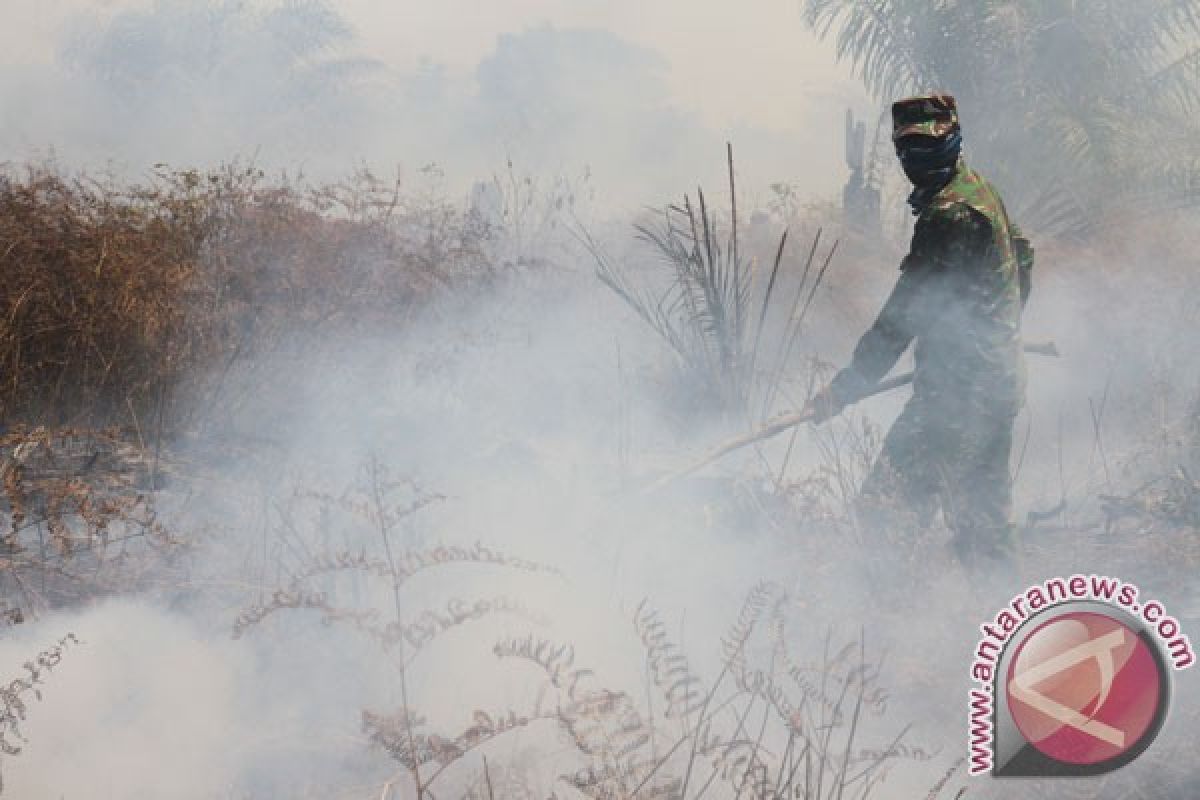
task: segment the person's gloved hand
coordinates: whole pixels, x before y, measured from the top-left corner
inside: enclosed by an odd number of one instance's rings
[[[831,385],[827,385],[812,395],[805,406],[804,413],[811,415],[811,421],[815,424],[819,424],[840,414],[847,404],[841,398]]]

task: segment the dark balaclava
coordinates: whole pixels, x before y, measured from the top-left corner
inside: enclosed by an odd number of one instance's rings
[[[893,104],[893,141],[903,169],[915,188],[909,199],[916,214],[940,189],[953,178],[960,159],[962,141],[955,99],[947,94],[933,94],[899,100]]]
[[[959,130],[940,138],[921,136],[910,136],[896,142],[896,151],[903,169],[914,186],[920,189],[932,186],[942,187],[953,177],[961,152],[962,137]]]

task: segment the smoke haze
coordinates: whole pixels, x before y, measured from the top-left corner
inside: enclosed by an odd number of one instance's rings
[[[862,245],[834,209],[845,181],[843,119],[849,107],[872,128],[880,110],[787,1],[755,6],[537,0],[478,3],[211,3],[180,1],[45,4],[13,0],[0,40],[0,160],[18,163],[51,155],[67,167],[141,176],[161,161],[185,168],[239,159],[320,179],[342,177],[360,163],[401,171],[404,190],[433,189],[476,205],[512,203],[509,186],[529,176],[552,208],[534,230],[505,228],[486,244],[502,277],[434,300],[409,319],[349,333],[300,328],[284,332],[282,346],[237,363],[219,378],[227,408],[198,441],[172,443],[172,454],[201,477],[160,493],[164,523],[196,538],[179,565],[145,594],[48,614],[7,630],[0,644],[0,675],[19,675],[22,663],[70,631],[79,637],[29,706],[20,753],[0,760],[7,796],[25,798],[413,797],[400,767],[372,737],[362,713],[393,714],[406,701],[437,730],[463,730],[475,711],[537,708],[546,675],[495,651],[494,642],[528,637],[572,644],[575,664],[640,700],[649,693],[646,656],[630,621],[643,599],[655,607],[700,676],[722,675],[721,637],[737,623],[744,596],[761,581],[787,593],[788,645],[801,658],[863,638],[889,696],[863,724],[863,748],[885,748],[909,722],[908,753],[871,797],[922,798],[964,750],[968,660],[981,623],[1030,580],[1092,570],[1143,583],[1200,633],[1200,594],[1164,574],[1174,541],[1111,536],[1082,522],[1101,518],[1099,495],[1121,493],[1159,464],[1194,464],[1196,445],[1177,426],[1196,409],[1195,251],[1200,229],[1186,211],[1126,240],[1046,246],[1025,326],[1030,338],[1054,338],[1064,358],[1030,362],[1030,396],[1017,430],[1019,515],[1070,501],[1068,522],[1034,543],[1037,565],[1020,579],[975,580],[952,564],[940,529],[898,553],[895,583],[879,584],[829,506],[848,499],[903,396],[872,399],[829,427],[778,438],[655,495],[637,491],[749,423],[703,412],[669,347],[597,280],[579,231],[589,230],[640,280],[665,282],[657,254],[633,241],[631,221],[701,184],[725,203],[724,142],[733,142],[748,245],[764,271],[783,225],[794,224],[783,284],[791,292],[812,236],[847,241],[821,287],[794,363],[772,412],[803,402],[812,363],[842,365],[894,279],[909,220],[895,167],[884,176],[886,236]],[[376,610],[352,622],[328,609],[270,609],[276,587],[294,587],[320,553],[380,554],[373,497],[381,486],[397,510],[390,536],[401,551],[485,547],[504,558],[415,571],[398,600],[380,573],[308,575],[331,608]],[[571,793],[557,776],[583,767],[568,740],[549,723],[534,723],[485,752],[532,796]],[[1188,751],[1200,709],[1192,674],[1182,674],[1154,769]],[[406,651],[371,639],[396,615],[427,621],[437,635],[413,652],[405,687],[395,667]],[[486,798],[477,762],[447,772],[445,792]],[[439,623],[458,599],[488,603],[478,616]],[[965,797],[1005,797],[990,781],[971,782]],[[235,638],[230,635],[248,609],[268,609]],[[774,651],[760,641],[749,655],[767,670]],[[1170,388],[1147,402],[1144,387],[1156,378]],[[181,398],[203,417],[212,398]],[[943,798],[967,782],[959,770]],[[786,205],[776,184],[796,187]],[[1194,781],[1194,765],[1170,765]]]

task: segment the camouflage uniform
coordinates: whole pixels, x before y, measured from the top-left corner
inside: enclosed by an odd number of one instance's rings
[[[1024,371],[1019,319],[1028,290],[1033,251],[1009,218],[996,189],[958,158],[947,183],[916,190],[910,200],[917,215],[910,251],[901,264],[901,275],[874,324],[858,342],[851,364],[837,375],[828,389],[839,406],[855,401],[881,380],[915,339],[913,395],[887,435],[881,453],[862,489],[860,517],[867,528],[896,521],[897,513],[913,515],[917,524],[929,524],[939,507],[955,536],[954,545],[963,561],[1004,554],[1012,547],[1010,458],[1013,424],[1024,397]],[[913,133],[936,137],[958,124],[952,97],[935,96],[899,101],[894,108],[896,139]]]

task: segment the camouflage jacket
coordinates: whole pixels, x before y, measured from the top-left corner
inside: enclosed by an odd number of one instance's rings
[[[915,340],[914,398],[951,403],[978,402],[998,411],[1019,409],[1024,394],[1024,370],[1019,317],[1028,294],[1033,260],[1032,248],[1008,217],[996,189],[960,160],[954,178],[919,206],[910,251],[901,264],[901,275],[875,322],[858,343],[851,364],[834,378],[831,391],[845,404],[862,398],[892,367],[911,342]]]

